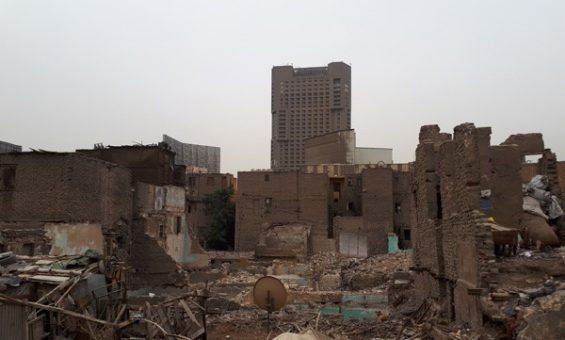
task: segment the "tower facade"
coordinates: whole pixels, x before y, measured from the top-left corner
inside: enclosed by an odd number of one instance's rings
[[[322,67],[296,68],[292,66],[275,66],[272,70],[272,88],[271,103],[272,125],[271,154],[271,169],[276,170],[292,170],[299,169],[304,163],[304,139],[340,130],[349,130],[351,126],[351,67],[343,62],[334,62]]]

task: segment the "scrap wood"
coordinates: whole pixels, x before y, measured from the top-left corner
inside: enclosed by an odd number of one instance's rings
[[[192,322],[196,324],[197,326],[202,327],[192,312],[189,308],[186,302],[186,301],[181,299],[179,302],[181,306],[185,311],[189,317],[192,321]]]
[[[162,326],[166,329],[167,333],[172,333],[173,331],[170,322],[168,318],[161,307],[157,307],[156,310],[156,316],[158,316],[161,322],[164,326]]]
[[[98,340],[96,333],[93,328],[90,322],[86,321],[86,324],[88,328],[90,335],[94,340]],[[88,317],[92,317],[88,312],[86,309],[84,312],[84,315]]]
[[[80,319],[100,324],[106,326],[117,328],[122,328],[122,325],[88,316],[61,308],[37,303],[23,300],[16,299],[5,295],[0,293],[0,301],[28,306],[38,309],[59,313],[74,317]]]
[[[67,284],[69,284],[69,281],[66,281],[61,283],[46,294],[36,301],[36,303],[41,303],[54,293],[66,287]]]
[[[180,299],[183,299],[187,297],[194,297],[196,296],[195,292],[191,292],[191,293],[182,294],[159,303],[159,305],[165,305],[176,301]]]
[[[118,312],[116,317],[114,321],[114,323],[120,322],[119,321],[122,317],[126,310],[127,306],[128,305],[123,304],[120,308],[119,312]]]
[[[204,327],[202,327],[200,328],[191,334],[190,337],[191,339],[195,339],[199,336],[205,333],[206,332]]]
[[[165,305],[178,300],[184,300],[188,297],[197,297],[198,295],[194,292],[190,293],[184,294],[168,299],[158,304],[161,305]],[[203,311],[207,310],[205,308],[193,300],[191,299],[186,300],[188,301],[196,307]]]
[[[60,305],[60,304],[63,300],[78,283],[82,278],[81,276],[76,276],[78,277],[73,278],[73,282],[70,285],[54,304],[56,306]]]
[[[165,335],[165,337],[173,337],[181,339],[189,340],[193,340],[190,338],[185,336],[173,334],[168,333],[165,329],[155,322],[151,320],[147,319],[146,320],[145,318],[140,320],[143,321],[153,325]]]
[[[149,326],[151,325],[150,323],[146,323],[146,327],[149,339],[153,339],[154,334],[156,330],[154,329],[156,328]],[[146,306],[146,315],[149,319],[150,318],[153,316],[151,305],[147,301],[145,302]]]

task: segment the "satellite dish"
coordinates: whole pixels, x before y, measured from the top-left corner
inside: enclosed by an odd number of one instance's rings
[[[287,291],[282,282],[277,278],[270,276],[264,276],[256,281],[253,290],[254,303],[262,309],[263,309],[270,313],[279,310],[286,305],[287,297]]]

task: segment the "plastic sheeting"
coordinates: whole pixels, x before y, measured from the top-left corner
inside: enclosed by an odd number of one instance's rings
[[[524,197],[523,210],[545,218],[546,220],[559,218],[564,215],[564,213],[560,205],[558,198],[547,191],[549,181],[546,175],[535,175],[525,187],[528,196]]]

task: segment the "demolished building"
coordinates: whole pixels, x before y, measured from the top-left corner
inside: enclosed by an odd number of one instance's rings
[[[0,251],[13,251],[19,254],[32,255],[46,254],[57,255],[77,255],[88,249],[93,249],[110,256],[126,258],[130,248],[130,227],[132,219],[132,194],[130,188],[131,175],[129,170],[115,164],[72,153],[32,152],[0,154]]]
[[[389,242],[395,243],[399,234],[402,247],[410,247],[410,225],[414,223],[411,178],[408,166],[404,171],[400,171],[401,167],[383,167],[375,165],[335,164],[306,165],[302,171],[292,172],[242,172],[238,174],[239,186],[236,198],[236,250],[249,251],[255,248],[257,241],[256,236],[273,225],[297,223],[312,226],[309,236],[309,255],[324,251],[336,251],[352,256],[365,257],[369,255],[387,253],[389,249]]]
[[[501,145],[490,145],[491,128],[478,128],[469,122],[455,127],[453,135],[441,132],[437,125],[423,126],[420,132],[420,142],[416,150],[415,177],[417,223],[413,231],[416,295],[423,298],[432,298],[440,302],[444,315],[449,319],[464,323],[476,328],[483,326],[489,315],[485,306],[485,299],[495,286],[505,283],[492,278],[498,271],[499,264],[495,259],[495,237],[491,222],[515,230],[532,227],[524,219],[521,172],[524,156],[532,153],[542,154],[537,171],[551,178],[550,188],[556,191],[560,187],[555,172],[556,166],[554,154],[540,143],[540,135],[526,135],[519,138],[511,138]],[[534,147],[525,143],[535,139]],[[520,242],[516,239],[507,242]]]

